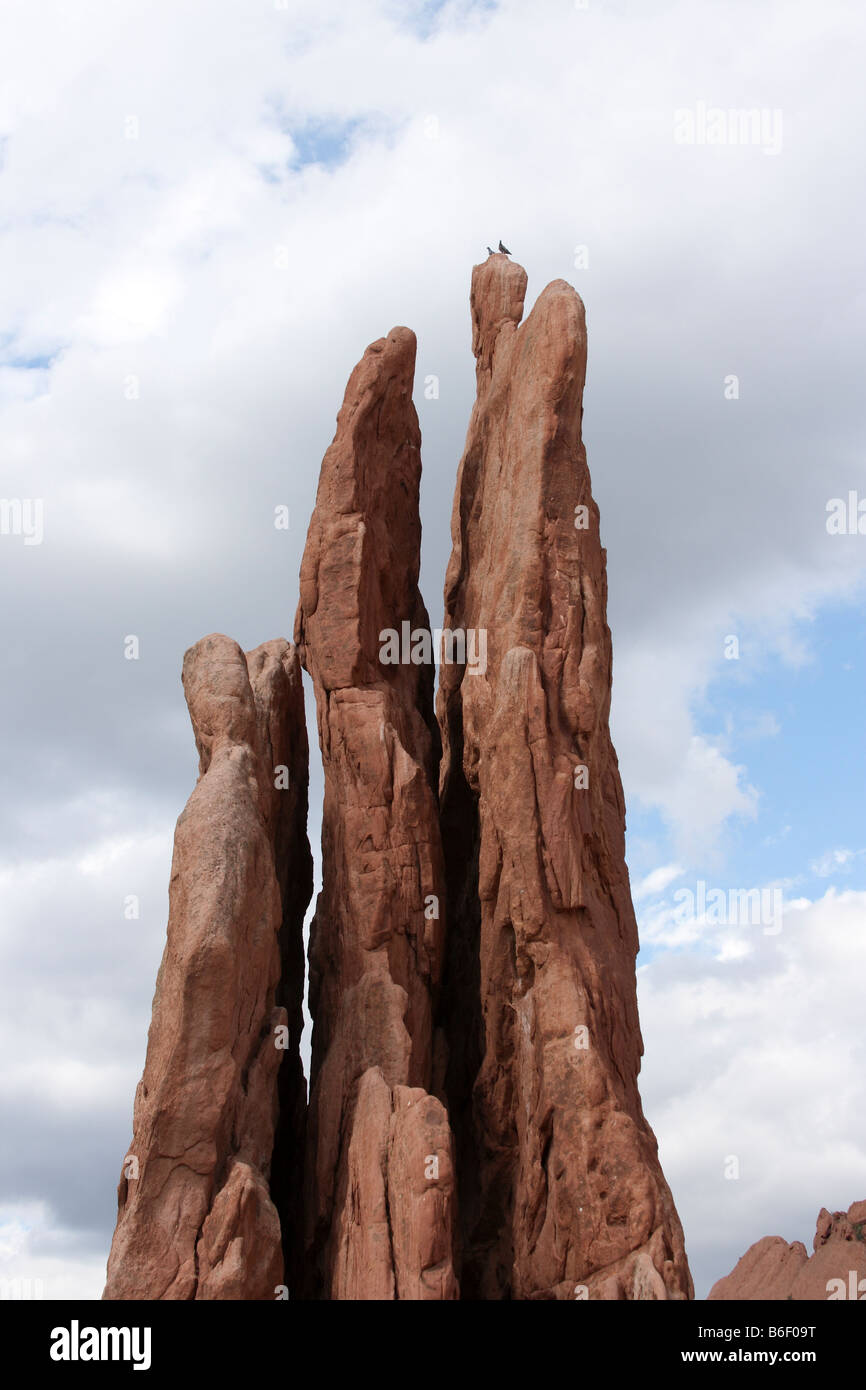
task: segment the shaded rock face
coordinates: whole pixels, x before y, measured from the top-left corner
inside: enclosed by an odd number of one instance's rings
[[[295,637],[303,664],[313,679],[325,781],[322,836],[323,885],[310,937],[310,1010],[314,1021],[306,1178],[306,1287],[308,1296],[341,1299],[448,1299],[458,1296],[452,1261],[453,1144],[444,1107],[430,1092],[433,1069],[433,1010],[441,973],[444,923],[444,877],[436,791],[439,745],[433,710],[433,666],[383,659],[383,633],[429,634],[429,621],[417,586],[420,560],[420,433],[412,398],[416,338],[399,327],[369,347],[349,380],[333,443],[325,455],[301,570]]]
[[[311,861],[306,837],[307,749],[300,670],[295,649],[285,641],[271,641],[247,655],[229,638],[212,634],[185,653],[183,681],[200,759],[199,780],[176,827],[167,940],[157,980],[145,1067],[135,1098],[134,1135],[118,1190],[119,1215],[108,1264],[106,1299],[273,1299],[284,1277],[280,1219],[268,1187],[280,1085],[287,1115],[304,1111],[303,1075],[297,1050],[303,985],[301,925],[311,890]],[[287,789],[277,786],[277,767],[289,775]],[[285,1227],[291,1236],[293,1206],[287,1201]],[[292,1163],[298,1140],[286,1147],[286,1164]]]
[[[739,1300],[757,1301],[778,1300],[809,1301],[866,1300],[866,1200],[852,1204],[846,1213],[820,1210],[811,1257],[802,1242],[787,1243],[780,1237],[765,1237],[751,1246],[729,1275],[717,1281],[708,1295],[708,1300],[720,1301]]]
[[[438,1019],[448,1043],[445,1086],[456,1142],[463,1254],[463,1297],[484,1299],[683,1298],[693,1296],[682,1231],[636,1088],[642,1047],[636,1004],[635,961],[638,943],[624,853],[624,801],[610,734],[611,644],[606,619],[605,555],[580,432],[587,339],[582,301],[563,280],[548,285],[521,326],[527,274],[502,256],[494,256],[473,270],[471,304],[478,393],[459,470],[452,520],[453,549],[445,585],[445,627],[475,635],[475,651],[486,649],[486,665],[442,664],[437,707],[443,743],[440,795],[449,910],[445,974]]]

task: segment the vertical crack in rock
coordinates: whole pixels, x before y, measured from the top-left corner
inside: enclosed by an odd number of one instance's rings
[[[449,1042],[445,1087],[456,1138],[461,1214],[463,1297],[484,1299],[683,1298],[693,1296],[680,1225],[636,1087],[642,1049],[636,999],[637,933],[625,861],[624,804],[616,757],[610,739],[611,642],[606,620],[606,570],[580,427],[587,344],[583,303],[564,280],[549,284],[522,325],[526,271],[499,254],[473,270],[471,299],[477,392],[458,478],[452,518],[453,549],[445,584],[445,627],[486,638],[486,665],[442,664],[437,707],[443,742],[440,794],[449,906],[445,985],[437,1018]]]
[[[412,398],[416,337],[401,327],[369,347],[350,377],[333,442],[325,455],[302,564],[295,637],[303,664],[313,678],[325,779],[322,836],[323,883],[310,938],[310,1009],[314,1021],[305,1200],[308,1295],[328,1299],[453,1299],[458,1292],[452,1264],[453,1146],[445,1106],[433,1094],[433,1008],[440,981],[444,927],[444,877],[436,789],[440,746],[433,710],[433,669],[428,617],[418,589],[420,554],[420,433]]]
[[[284,1277],[280,1222],[268,1185],[277,1116],[278,1080],[284,1111],[278,1140],[287,1172],[298,1182],[297,1161],[305,1088],[298,1049],[303,987],[302,921],[312,890],[312,866],[306,835],[307,749],[300,670],[296,650],[284,640],[270,641],[247,655],[228,637],[211,634],[192,647],[184,657],[183,682],[200,758],[198,782],[176,826],[167,939],[156,987],[145,1067],[135,1098],[134,1135],[118,1190],[119,1214],[108,1263],[105,1299],[273,1299]],[[283,1195],[290,1243],[298,1219],[295,1198]],[[277,1047],[288,1029],[288,1049]]]
[[[275,869],[283,911],[279,934],[280,972],[275,1004],[286,1011],[288,1033],[278,1074],[278,1116],[271,1169],[271,1193],[280,1217],[286,1284],[293,1294],[302,1288],[303,1254],[303,1183],[307,1090],[300,1052],[305,978],[303,922],[313,891],[313,862],[307,835],[309,753],[301,667],[296,648],[285,642],[269,642],[247,655],[265,764],[271,778],[269,830],[273,837]]]

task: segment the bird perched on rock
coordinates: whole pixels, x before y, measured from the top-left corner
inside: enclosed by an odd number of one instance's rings
[[[495,254],[494,250],[488,245],[486,249],[487,249],[489,255],[491,255]]]
[[[510,256],[510,251],[506,248],[500,239],[498,248],[500,252]]]

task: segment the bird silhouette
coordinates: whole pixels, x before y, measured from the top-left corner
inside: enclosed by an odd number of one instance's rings
[[[511,253],[501,240],[499,242],[499,252],[503,253],[510,256]]]
[[[491,255],[495,254],[494,250],[488,245],[486,249],[487,249],[489,255]]]

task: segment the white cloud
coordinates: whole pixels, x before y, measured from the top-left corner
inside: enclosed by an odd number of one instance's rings
[[[179,299],[181,288],[178,276],[171,271],[165,272],[153,267],[120,268],[96,289],[92,311],[85,316],[80,326],[81,334],[96,344],[132,343],[166,330],[169,312]]]
[[[57,1229],[55,1215],[45,1203],[24,1203],[11,1206],[0,1206],[0,1300],[29,1300],[100,1299],[105,1282],[105,1257],[99,1253],[84,1258],[76,1247],[78,1232]]]
[[[854,861],[866,853],[866,851],[854,851],[844,848],[838,848],[825,852],[810,864],[811,872],[822,878],[826,878],[850,868]]]
[[[684,871],[682,867],[676,864],[661,866],[651,872],[632,888],[632,896],[635,902],[661,893],[673,882],[682,875]]]
[[[639,971],[639,997],[645,1052],[641,1083],[644,1106],[659,1138],[663,1167],[677,1199],[700,1296],[760,1237],[779,1234],[810,1243],[819,1207],[842,1208],[866,1196],[866,1048],[862,1028],[862,981],[866,973],[866,893],[829,890],[820,900],[787,904],[783,933],[770,938],[753,929],[746,957],[744,933],[719,932],[715,957],[704,950],[657,956]],[[732,1154],[739,1159],[741,1177],[734,1181],[724,1179],[725,1159]]]

